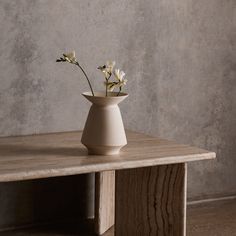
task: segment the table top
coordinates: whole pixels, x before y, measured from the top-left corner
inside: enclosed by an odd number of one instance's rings
[[[0,182],[4,182],[22,180],[44,178],[50,177],[71,175],[112,170],[143,167],[167,164],[181,163],[215,158],[216,154],[205,150],[158,138],[154,138],[143,134],[127,131],[128,145],[124,147],[119,155],[111,156],[87,155],[87,151],[80,141],[82,132],[69,132],[49,134],[12,137],[0,138]]]

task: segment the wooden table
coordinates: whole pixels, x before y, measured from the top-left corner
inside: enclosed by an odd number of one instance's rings
[[[127,132],[128,140],[128,144],[122,151],[120,155],[114,156],[88,156],[86,150],[80,143],[81,132],[69,132],[65,133],[60,133],[41,135],[0,138],[0,182],[16,181],[61,176],[73,175],[96,172],[96,183],[95,212],[96,230],[97,234],[101,234],[111,227],[115,223],[115,236],[182,236],[186,234],[186,196],[187,162],[211,159],[215,158],[215,153],[186,145],[178,144],[174,142],[133,132]]]

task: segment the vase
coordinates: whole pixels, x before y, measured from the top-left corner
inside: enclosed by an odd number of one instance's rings
[[[81,140],[82,144],[87,147],[89,154],[100,155],[112,155],[119,154],[121,148],[127,144],[127,141],[123,123],[121,113],[118,104],[124,100],[129,94],[121,93],[117,96],[117,92],[109,92],[105,97],[105,93],[99,92],[95,93],[93,97],[91,92],[86,92],[82,94],[86,99],[92,103],[88,115],[83,132]]]

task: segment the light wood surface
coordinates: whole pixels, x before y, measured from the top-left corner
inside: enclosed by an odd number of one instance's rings
[[[106,171],[104,172],[96,173],[95,178],[95,232],[99,235],[103,234],[105,232],[114,225],[115,209],[115,171]]]
[[[66,133],[61,133],[42,135],[2,138],[0,138],[0,182],[32,179],[80,174],[85,173],[98,172],[110,170],[141,167],[195,161],[215,158],[215,153],[186,145],[177,144],[177,143],[157,138],[153,138],[145,135],[133,132],[127,132],[128,144],[122,151],[120,155],[114,156],[88,156],[85,148],[80,142],[81,136],[81,132],[70,132]]]
[[[116,208],[115,227],[115,236],[164,236],[185,236],[186,206],[186,164],[175,164],[173,165],[166,165],[134,169],[124,170],[118,170],[116,173],[116,199],[115,204]]]

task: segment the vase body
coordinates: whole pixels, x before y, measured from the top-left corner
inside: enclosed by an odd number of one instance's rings
[[[90,92],[87,92],[82,95],[92,103],[83,132],[81,140],[82,144],[86,146],[89,154],[100,155],[112,155],[119,154],[121,148],[127,144],[127,141],[123,123],[121,113],[118,104],[125,99],[128,95],[121,92],[118,97],[116,92],[110,92],[106,98],[104,93],[95,93],[95,96],[92,96]]]

